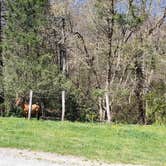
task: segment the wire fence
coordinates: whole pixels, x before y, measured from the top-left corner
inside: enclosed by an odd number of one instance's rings
[[[56,98],[62,94],[62,90],[57,91],[56,89],[47,89],[45,90],[33,90],[33,98],[44,99],[58,99]],[[21,96],[28,98],[29,96],[29,92],[27,92],[17,97],[23,97]],[[16,97],[8,96],[11,100],[18,98]],[[5,97],[1,95],[0,97],[2,98],[6,98]],[[69,94],[67,90],[66,92],[67,96]],[[13,92],[12,90],[11,92]]]

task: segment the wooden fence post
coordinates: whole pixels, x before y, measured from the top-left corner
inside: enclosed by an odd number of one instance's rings
[[[29,108],[28,115],[28,119],[29,121],[31,117],[32,105],[32,100],[33,92],[34,91],[30,90],[29,101]]]
[[[62,115],[61,120],[64,121],[65,111],[65,91],[62,91]]]

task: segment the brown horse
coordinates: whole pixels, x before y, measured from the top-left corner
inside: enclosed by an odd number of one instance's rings
[[[17,100],[16,98],[16,106],[20,106],[23,110],[23,114],[26,119],[28,116],[29,108],[29,104],[25,102],[26,101],[22,98],[18,98]],[[41,112],[41,109],[39,105],[37,104],[32,104],[31,116],[32,115],[36,115],[37,119],[39,120]]]

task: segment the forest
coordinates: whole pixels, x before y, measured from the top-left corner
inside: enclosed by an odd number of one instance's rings
[[[25,102],[29,103],[29,91],[33,90],[33,95],[32,104],[39,104],[42,108],[42,117],[49,117],[56,120],[62,120],[90,122],[99,122],[137,124],[154,124],[152,123],[166,124],[166,1],[148,0],[52,0],[1,0],[0,5],[0,112],[1,116],[13,116],[22,117],[22,110],[15,105],[16,98],[23,97]],[[65,97],[65,109],[62,108],[62,97]]]

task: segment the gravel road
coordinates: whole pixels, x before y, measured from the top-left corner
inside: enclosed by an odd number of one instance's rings
[[[0,148],[0,166],[132,166],[134,165],[115,164],[108,164],[97,161],[91,161],[84,158],[71,156],[64,156],[50,153],[42,152],[38,152],[27,150],[22,150],[6,148]]]

